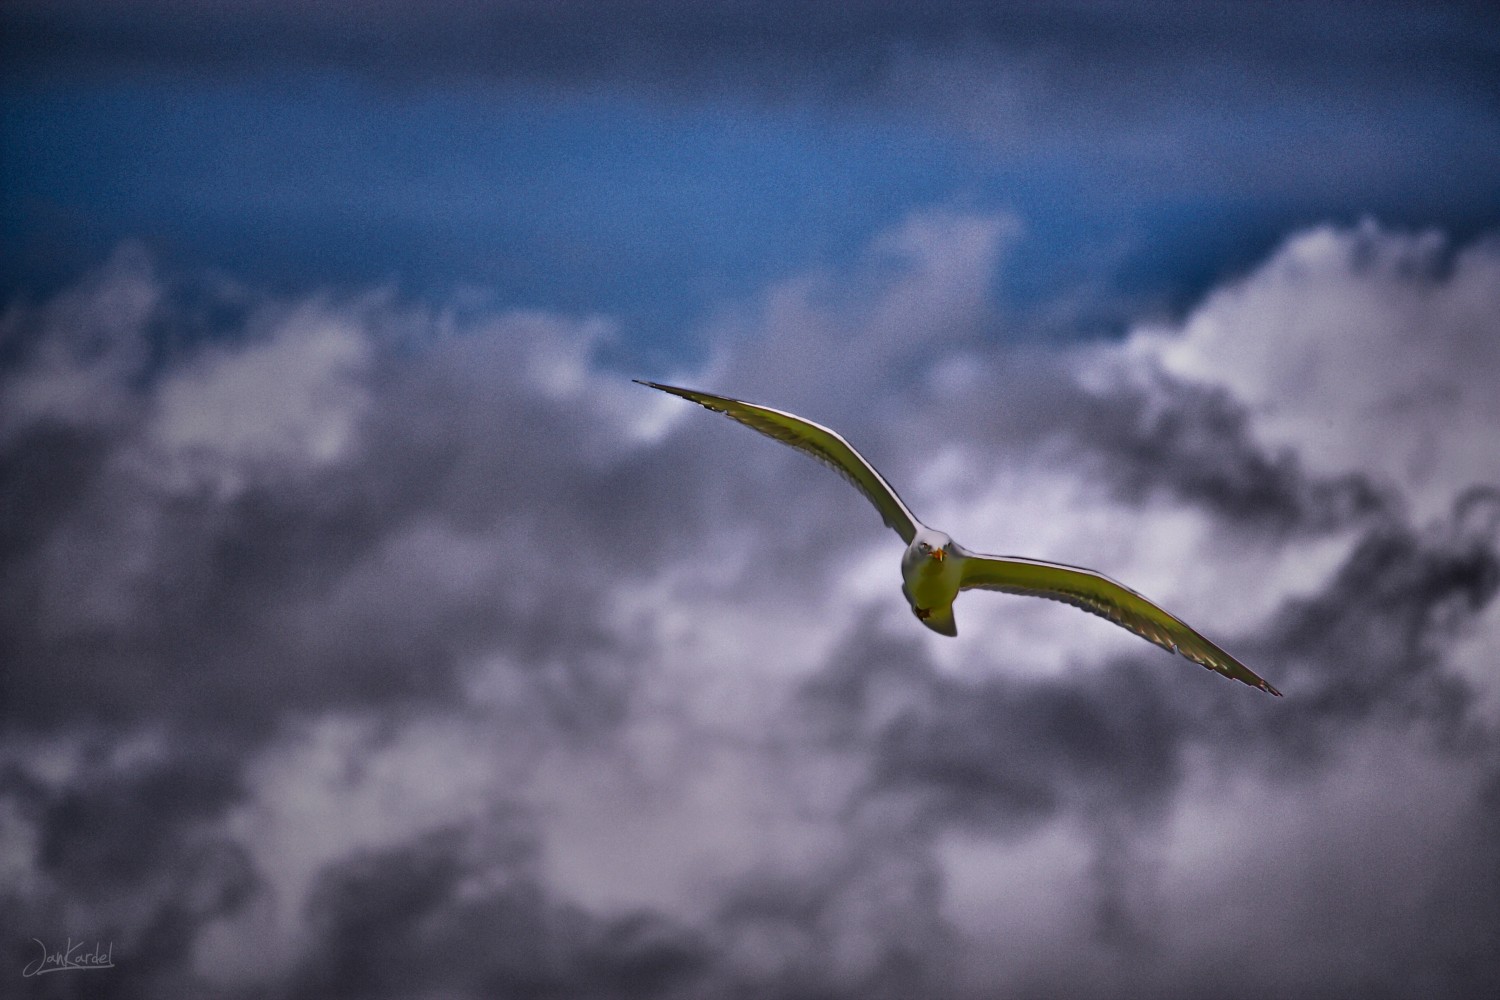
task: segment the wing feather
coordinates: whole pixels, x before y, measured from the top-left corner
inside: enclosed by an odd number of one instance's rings
[[[712,411],[721,413],[746,426],[809,455],[832,468],[858,489],[876,508],[885,523],[899,534],[905,543],[910,544],[915,535],[917,521],[893,489],[873,466],[858,453],[842,436],[828,428],[786,412],[730,398],[642,380],[633,381],[690,400]]]
[[[998,557],[966,553],[959,590],[976,588],[1057,600],[1102,617],[1161,647],[1226,676],[1280,697],[1279,691],[1218,646],[1145,597],[1099,573],[1082,568],[1017,557]]]

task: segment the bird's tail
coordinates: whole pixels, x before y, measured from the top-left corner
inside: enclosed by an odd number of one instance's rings
[[[957,636],[957,629],[953,606],[949,604],[946,608],[934,608],[919,618],[926,627],[942,635],[953,637]]]

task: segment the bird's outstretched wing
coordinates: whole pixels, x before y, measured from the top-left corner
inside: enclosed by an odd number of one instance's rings
[[[1226,676],[1280,697],[1278,690],[1206,638],[1143,596],[1104,576],[1088,569],[1016,557],[999,557],[964,553],[960,590],[978,588],[1058,600],[1110,620],[1161,647]]]
[[[917,521],[900,498],[875,468],[858,453],[842,436],[827,428],[786,412],[734,399],[647,381],[633,380],[640,384],[682,397],[713,411],[722,413],[736,421],[805,453],[830,466],[860,490],[877,509],[885,523],[899,534],[905,543],[910,544],[915,535]]]

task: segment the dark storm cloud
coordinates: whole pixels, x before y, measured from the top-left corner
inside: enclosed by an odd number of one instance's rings
[[[1322,532],[1389,509],[1395,500],[1361,475],[1324,479],[1306,474],[1296,454],[1288,448],[1272,454],[1253,440],[1246,410],[1222,390],[1178,383],[1160,391],[1171,403],[1157,406],[1146,394],[1122,388],[1114,398],[1084,397],[1079,428],[1074,432],[1082,446],[1096,453],[1124,499],[1138,502],[1163,489],[1189,503],[1204,506],[1229,519],[1251,521],[1262,529],[1273,525],[1288,531]]]
[[[482,838],[473,830],[441,830],[397,848],[350,859],[324,872],[309,901],[311,927],[318,943],[287,989],[287,996],[369,997],[401,994],[412,989],[455,991],[455,995],[495,995],[511,997],[562,997],[688,996],[701,987],[714,958],[709,943],[693,930],[646,912],[601,919],[553,898],[536,865],[536,842],[498,818]],[[464,890],[466,879],[482,883],[483,891]]]
[[[848,647],[803,689],[803,707],[814,715],[814,729],[839,746],[862,748],[872,756],[868,795],[917,795],[928,824],[954,822],[1017,834],[1096,795],[1148,811],[1161,805],[1178,780],[1180,746],[1190,737],[1189,727],[1166,700],[1155,673],[1130,662],[1111,669],[1088,688],[1071,681],[986,679],[978,681],[942,676],[913,645],[884,641]]]
[[[1500,512],[1500,491],[1487,487],[1468,491],[1456,500],[1452,517],[1422,532],[1392,524],[1372,530],[1355,548],[1323,594],[1288,605],[1279,624],[1283,638],[1279,658],[1306,681],[1307,693],[1274,730],[1290,752],[1312,740],[1327,741],[1340,727],[1374,714],[1425,719],[1449,736],[1475,723],[1465,715],[1473,695],[1464,679],[1444,670],[1444,638],[1464,632],[1500,591],[1500,537],[1495,529]]]
[[[562,454],[542,445],[546,435],[581,441],[589,433],[573,408],[505,389],[520,377],[506,348],[453,341],[410,370],[397,366],[366,374],[383,403],[366,421],[354,460],[281,470],[279,456],[251,456],[237,472],[248,481],[226,490],[211,467],[174,484],[157,475],[175,461],[152,441],[151,415],[140,411],[111,427],[78,427],[48,415],[21,423],[4,449],[6,576],[5,626],[20,661],[47,668],[10,672],[4,711],[15,722],[49,728],[86,712],[132,724],[162,718],[256,730],[295,704],[311,710],[339,703],[451,697],[454,665],[478,644],[513,641],[530,657],[537,635],[572,644],[571,655],[585,658],[590,641],[588,581],[535,577],[521,604],[494,606],[492,595],[424,590],[419,566],[402,575],[385,546],[425,521],[463,533],[504,532],[507,559],[529,570],[559,537],[582,534],[596,543],[613,525],[569,515],[568,497],[610,494],[627,515],[650,510],[669,480],[637,472],[625,483],[615,463],[589,463],[587,451]],[[262,330],[234,345],[200,347],[202,365],[232,364],[279,336],[295,342],[297,334]],[[305,632],[301,615],[316,605],[340,622],[325,640]],[[284,370],[249,371],[256,392],[275,393]],[[250,328],[300,322],[272,312]],[[86,372],[94,357],[86,347],[69,361]],[[90,606],[94,594],[137,613]],[[537,436],[509,433],[531,420]],[[483,569],[492,586],[504,565]],[[581,708],[574,691],[563,693],[573,712]],[[143,374],[134,368],[119,374],[128,382]],[[305,322],[342,322],[334,313]],[[639,528],[661,531],[660,518]]]
[[[0,461],[0,555],[7,568],[46,538],[95,477],[108,448],[107,435],[56,424],[28,428],[8,447]]]
[[[977,415],[968,441],[977,462],[1006,463],[1021,455],[1061,444],[1121,501],[1134,506],[1164,495],[1205,510],[1246,532],[1323,533],[1358,521],[1392,515],[1401,504],[1394,489],[1367,475],[1322,476],[1309,468],[1292,447],[1268,447],[1257,440],[1249,409],[1221,387],[1191,382],[1150,368],[1143,383],[1121,378],[1099,386],[1079,379],[1068,355],[1025,348],[999,348],[984,356],[985,367],[993,373],[984,384],[967,384],[963,379],[943,387],[950,406]]]
[[[645,909],[610,915],[593,914],[554,896],[537,863],[537,843],[523,831],[507,830],[502,816],[487,831],[443,829],[396,848],[349,859],[324,871],[309,900],[310,929],[316,943],[285,989],[288,996],[385,997],[414,987],[449,990],[461,996],[564,997],[814,996],[895,998],[941,989],[945,931],[936,915],[937,876],[912,848],[853,835],[850,851],[810,879],[789,879],[768,872],[727,891],[723,904],[696,928]],[[867,971],[851,977],[839,966],[851,923],[870,921],[868,949],[877,952]]]
[[[271,307],[226,344],[200,343],[148,374],[140,351],[118,366],[75,335],[92,316],[85,301],[70,309],[12,312],[8,330],[47,347],[10,368],[0,463],[5,479],[0,615],[8,662],[0,685],[0,719],[10,739],[80,745],[79,781],[38,784],[24,766],[8,780],[7,799],[37,829],[36,861],[49,886],[13,900],[12,924],[50,932],[89,912],[89,926],[138,958],[111,987],[128,996],[158,963],[178,969],[202,924],[246,901],[253,874],[191,859],[238,849],[207,830],[243,798],[246,765],[285,726],[327,711],[402,712],[433,704],[456,711],[463,672],[481,652],[509,658],[529,725],[553,729],[555,739],[590,738],[625,717],[633,683],[621,637],[602,634],[597,574],[558,573],[553,557],[572,538],[614,560],[631,556],[601,543],[616,523],[569,513],[578,497],[607,497],[633,523],[629,540],[648,548],[666,533],[660,511],[679,471],[643,465],[624,478],[612,460],[590,459],[588,420],[569,405],[517,391],[526,351],[456,340],[398,364],[389,338],[381,362],[357,375],[382,396],[380,409],[363,417],[358,442],[339,460],[310,462],[270,437],[222,467],[223,450],[300,369],[319,369],[317,329],[362,316],[360,336],[433,321],[353,304],[299,317]],[[219,439],[172,446],[161,438],[174,390],[218,402],[247,383],[258,398]],[[98,376],[140,394],[103,420],[57,408],[77,380]],[[156,281],[134,259],[118,261],[87,285],[96,310],[109,310],[123,285]],[[455,585],[424,553],[425,532],[475,550],[473,574]],[[161,324],[183,322],[169,295],[159,308],[143,311],[125,346]],[[317,395],[339,398],[348,379],[336,370],[317,382]],[[620,968],[628,972],[631,944],[622,930]]]

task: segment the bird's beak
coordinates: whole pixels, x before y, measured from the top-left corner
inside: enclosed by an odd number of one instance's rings
[[[937,548],[932,551],[932,558],[940,562],[945,558],[945,550],[942,548]]]

